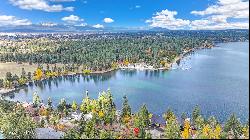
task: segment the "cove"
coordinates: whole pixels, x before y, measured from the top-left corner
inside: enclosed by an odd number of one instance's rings
[[[205,117],[213,115],[220,121],[226,121],[230,114],[235,113],[244,123],[249,117],[249,42],[232,42],[216,44],[218,46],[211,49],[205,49],[197,51],[188,55],[180,61],[179,65],[175,64],[170,71],[156,71],[122,70],[114,71],[109,73],[86,76],[79,75],[60,77],[53,80],[46,80],[38,84],[29,86],[19,91],[5,96],[6,99],[24,102],[32,102],[32,93],[37,92],[45,104],[50,96],[55,106],[62,98],[66,99],[67,103],[71,103],[74,99],[79,105],[85,95],[87,89],[91,98],[97,98],[100,91],[110,89],[113,95],[115,103],[118,109],[121,109],[123,96],[127,96],[133,112],[137,111],[145,103],[150,111],[154,114],[160,116],[170,107],[179,117],[182,112],[186,112],[190,116],[195,105],[199,105],[201,109],[202,113]]]

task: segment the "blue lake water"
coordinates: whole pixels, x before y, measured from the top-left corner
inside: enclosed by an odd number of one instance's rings
[[[149,71],[127,70],[121,70],[101,75],[95,75],[86,77],[80,76],[75,76],[74,78],[66,77],[61,77],[56,80],[43,82],[42,84],[30,86],[6,97],[7,98],[12,100],[27,101],[32,101],[32,93],[37,91],[39,95],[44,101],[46,104],[48,97],[51,97],[54,104],[57,104],[61,98],[65,98],[69,104],[74,100],[80,104],[85,95],[85,91],[89,90],[89,96],[93,98],[97,98],[100,91],[106,90],[109,88],[112,92],[116,106],[121,109],[123,96],[127,95],[133,112],[137,111],[145,102],[150,112],[160,116],[170,107],[176,114],[180,116],[182,112],[186,112],[190,115],[195,105],[199,105],[204,116],[214,115],[221,121],[225,121],[232,112],[236,113],[241,120],[245,122],[249,116],[249,42],[234,42],[232,43],[222,43],[211,49],[200,50],[187,56],[181,61],[179,65],[175,64],[171,70],[167,71]]]

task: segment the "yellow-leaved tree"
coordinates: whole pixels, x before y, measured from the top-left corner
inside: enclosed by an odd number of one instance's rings
[[[125,66],[128,66],[129,62],[127,58],[123,63]]]
[[[43,75],[43,73],[41,69],[39,68],[37,68],[35,72],[35,76],[34,79],[37,80],[41,80],[41,79]]]
[[[72,107],[73,111],[76,111],[78,107],[77,103],[74,101],[73,100]]]

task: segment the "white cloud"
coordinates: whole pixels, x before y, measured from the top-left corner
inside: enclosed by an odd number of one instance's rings
[[[203,16],[210,15],[223,15],[227,17],[238,18],[249,18],[249,1],[237,0],[219,0],[216,5],[212,5],[210,6],[206,9],[202,11],[192,11],[191,13],[195,15],[199,15]]]
[[[191,28],[192,29],[238,29],[236,28],[244,29],[248,29],[249,27],[249,21],[248,23],[249,17],[249,1],[237,0],[220,0],[214,5],[212,5],[202,11],[192,11],[191,14],[198,15],[204,17],[200,20],[192,21]],[[228,21],[228,19],[232,19],[236,20],[234,22],[230,21]],[[209,20],[209,22],[203,22],[207,20]],[[203,24],[196,24],[200,22]],[[236,19],[241,19],[241,21],[240,21]]]
[[[58,25],[57,23],[47,22],[43,23],[40,24],[43,26],[52,27]]]
[[[78,25],[74,25],[76,26],[78,26],[82,27],[87,26],[87,23],[82,23]]]
[[[67,17],[63,17],[62,20],[69,23],[74,23],[79,22],[84,20],[79,17],[74,15],[71,15]]]
[[[190,22],[189,20],[177,19],[176,20],[175,15],[177,15],[177,12],[175,11],[170,11],[166,9],[167,10],[162,10],[161,12],[157,12],[152,18],[153,19],[146,20],[146,23],[150,23],[150,26],[153,27],[158,27],[170,29],[185,29],[188,25],[189,27]]]
[[[0,15],[0,26],[14,26],[27,25],[31,25],[32,23],[27,19],[21,19],[17,18],[14,16]]]
[[[248,29],[249,27],[249,21],[247,20],[248,21],[234,22],[228,22],[222,18],[217,19],[217,16],[214,20],[213,18],[215,17],[209,17],[208,19],[204,19],[196,20],[192,21],[190,27],[193,30],[213,30],[230,29]]]
[[[74,2],[76,0],[51,0],[49,1],[56,2]]]
[[[104,26],[100,24],[97,24],[92,26],[95,28],[104,28]]]
[[[74,7],[63,7],[63,6],[59,4],[55,5],[49,5],[48,1],[44,0],[9,0],[12,5],[17,6],[22,9],[29,10],[40,10],[48,12],[52,12],[69,11],[73,11],[74,9]]]
[[[209,24],[210,24],[214,23],[209,20],[204,19],[202,20],[195,20],[191,22],[191,25],[194,26],[205,26]]]
[[[135,8],[141,8],[141,6],[140,5],[136,5]]]
[[[104,21],[106,23],[110,23],[114,22],[114,20],[110,18],[104,18],[103,22]]]
[[[226,23],[227,21],[227,16],[221,15],[215,15],[208,17],[211,21],[218,23]]]
[[[212,5],[202,11],[193,11],[190,13],[201,17],[201,19],[190,21],[191,20],[176,19],[177,12],[175,11],[162,10],[161,12],[157,12],[151,19],[146,20],[146,23],[149,23],[151,27],[160,27],[170,29],[184,29],[199,30],[228,29],[249,29],[249,1],[237,0],[220,0],[214,5]]]
[[[235,22],[231,23],[222,23],[218,24],[214,23],[210,23],[198,24],[196,25],[193,23],[192,22],[193,26],[191,26],[191,29],[194,30],[216,30],[231,29],[247,29],[249,27],[249,23],[247,22]]]

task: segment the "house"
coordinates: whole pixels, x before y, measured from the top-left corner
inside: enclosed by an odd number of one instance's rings
[[[85,114],[84,117],[85,122],[86,121],[91,120],[93,116],[92,113],[88,113],[90,114]]]
[[[57,131],[51,128],[37,128],[35,129],[36,135],[36,139],[59,139],[63,137],[64,133],[65,132],[59,131]]]
[[[0,131],[0,139],[4,139],[3,135]]]
[[[79,121],[80,121],[81,117],[82,117],[82,113],[73,112],[71,115],[72,119]]]

